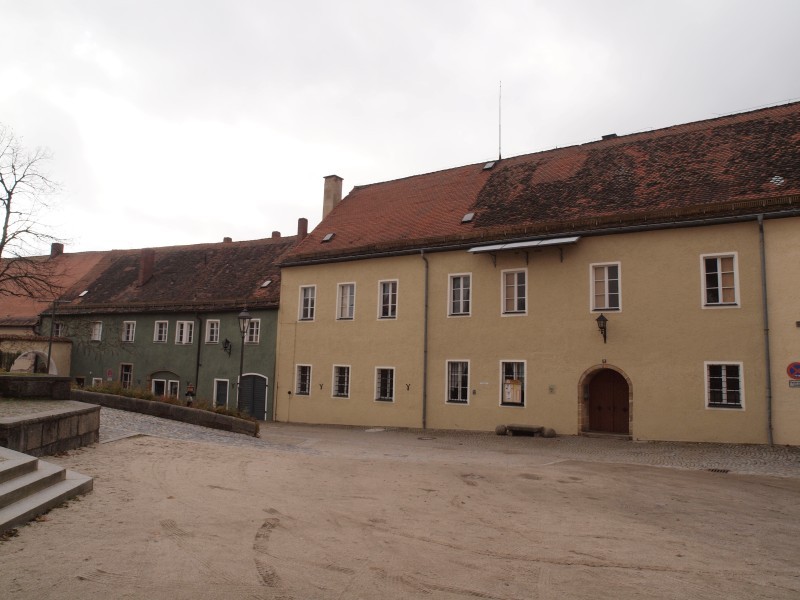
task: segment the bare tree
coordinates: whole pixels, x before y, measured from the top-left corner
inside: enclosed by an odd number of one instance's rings
[[[50,300],[58,295],[58,288],[54,280],[54,263],[45,257],[35,256],[48,244],[59,240],[47,232],[40,219],[43,212],[48,208],[47,197],[57,189],[57,185],[46,174],[45,165],[51,158],[49,151],[41,148],[31,151],[26,150],[10,129],[0,124],[0,202],[2,225],[0,236],[0,296],[27,296]]]

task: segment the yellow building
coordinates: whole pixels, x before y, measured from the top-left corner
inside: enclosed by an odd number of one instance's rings
[[[326,177],[323,221],[284,261],[282,272],[276,379],[276,420],[295,422],[485,430],[504,423],[551,427],[561,434],[601,432],[629,435],[634,439],[800,444],[800,300],[800,102],[783,106],[627,136],[606,136],[598,142],[468,166],[355,188],[342,200],[340,177]]]

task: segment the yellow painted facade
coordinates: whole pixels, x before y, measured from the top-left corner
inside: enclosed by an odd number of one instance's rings
[[[593,429],[594,377],[606,369],[620,374],[616,381],[625,386],[627,431],[633,439],[757,443],[769,442],[766,362],[758,223],[756,219],[735,223],[586,236],[569,245],[470,254],[470,247],[284,268],[282,272],[276,379],[276,420],[292,422],[482,430],[509,423],[550,427],[560,434],[576,434]],[[786,366],[800,358],[800,217],[765,220],[766,253],[772,369],[772,419],[774,443],[800,445],[800,387],[790,387]],[[734,269],[733,305],[705,306],[704,258],[731,258]],[[620,288],[619,310],[593,310],[593,266],[616,265]],[[709,365],[733,365],[725,384],[733,390],[739,379],[743,392],[738,401],[724,407],[709,407]],[[525,311],[503,315],[506,273],[523,272]],[[470,303],[468,315],[451,316],[451,280],[469,275]],[[522,406],[502,404],[505,391],[504,368],[521,368]],[[397,281],[397,318],[379,318],[381,281]],[[448,362],[466,364],[468,382],[458,403],[447,401],[452,393]],[[338,319],[340,284],[356,284],[353,319]],[[377,401],[378,369],[394,369],[394,401]],[[301,320],[301,288],[314,286],[314,320]],[[311,368],[307,390],[298,390],[298,366]],[[595,321],[601,312],[608,320],[605,344]],[[337,386],[347,391],[346,397],[335,396]]]

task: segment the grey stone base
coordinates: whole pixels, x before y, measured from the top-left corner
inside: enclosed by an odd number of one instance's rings
[[[100,408],[94,405],[70,401],[62,401],[59,408],[52,408],[52,402],[41,403],[49,410],[37,411],[35,400],[24,403],[29,413],[4,417],[0,416],[0,445],[15,451],[35,456],[52,455],[95,443],[99,441]]]

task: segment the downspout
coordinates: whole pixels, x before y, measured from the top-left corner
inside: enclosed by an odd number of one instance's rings
[[[765,352],[766,388],[767,426],[768,443],[771,447],[773,444],[773,426],[772,403],[772,382],[769,327],[768,304],[768,295],[765,250],[765,237],[763,223],[763,214],[759,214],[758,217],[761,272],[762,302],[764,335]]]
[[[423,248],[420,252],[425,265],[424,290],[424,308],[423,331],[423,367],[422,390],[422,429],[427,429],[427,386],[428,364],[428,286],[429,263]]]
[[[196,359],[195,380],[195,399],[199,393],[199,372],[201,365],[200,358],[201,360],[201,351],[202,343],[201,341],[203,333],[203,321],[199,314],[196,314],[195,317],[199,324],[199,329],[198,334],[196,337],[198,343]],[[213,395],[213,389],[212,392]]]

